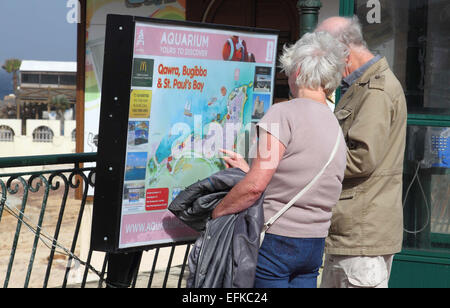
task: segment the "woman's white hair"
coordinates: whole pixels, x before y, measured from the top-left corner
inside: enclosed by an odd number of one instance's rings
[[[316,89],[323,88],[327,95],[332,94],[340,84],[345,66],[345,60],[348,55],[348,49],[329,34],[325,32],[306,33],[302,38],[293,45],[289,47],[285,45],[284,51],[280,59],[282,70],[289,76],[293,73],[300,71],[296,79],[296,85],[300,88]]]

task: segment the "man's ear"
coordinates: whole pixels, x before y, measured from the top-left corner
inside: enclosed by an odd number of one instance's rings
[[[297,79],[300,74],[300,65],[296,70],[296,76],[295,74],[296,78]]]

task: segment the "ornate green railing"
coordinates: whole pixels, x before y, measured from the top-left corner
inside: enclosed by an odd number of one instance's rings
[[[22,232],[25,227],[34,234],[25,276],[24,287],[29,287],[39,241],[45,241],[49,249],[48,263],[42,283],[42,287],[47,287],[56,251],[62,250],[69,256],[68,263],[62,283],[62,288],[67,286],[68,275],[71,268],[78,239],[89,187],[95,186],[95,167],[83,168],[82,163],[96,162],[96,154],[79,154],[57,155],[25,157],[0,158],[0,167],[8,172],[0,174],[0,189],[1,193],[0,210],[0,224],[5,224],[2,219],[6,212],[11,218],[7,228],[16,224],[9,257],[7,264],[3,285],[4,289],[9,286],[14,269],[25,266],[20,259],[19,264],[15,264],[16,255],[20,237],[25,237]],[[78,189],[81,197],[75,228],[72,238],[72,242],[69,249],[58,246],[58,241],[70,190],[74,194]],[[54,233],[50,236],[43,231],[43,224],[49,196],[57,190],[61,196],[57,220],[54,224]],[[10,168],[51,166],[60,165],[51,170],[9,172]],[[35,204],[39,202],[37,220],[29,218],[26,214],[31,198]],[[5,249],[6,243],[2,244],[2,249]],[[16,200],[16,205],[10,200]],[[2,233],[3,238],[6,232]]]
[[[0,283],[4,288],[13,287],[70,287],[69,275],[76,265],[83,265],[84,269],[81,281],[76,287],[86,288],[88,273],[94,273],[97,279],[94,284],[98,282],[98,287],[105,286],[109,253],[100,259],[101,266],[97,265],[101,270],[96,270],[91,264],[93,252],[90,248],[85,261],[77,256],[77,247],[80,243],[80,232],[87,202],[89,189],[95,187],[95,167],[84,167],[83,164],[96,162],[96,153],[86,154],[74,154],[24,157],[0,158],[0,187]],[[146,275],[145,287],[151,287],[157,273],[162,283],[159,287],[167,287],[170,274],[172,280],[178,279],[178,283],[169,287],[181,287],[185,277],[185,269],[191,243],[185,243],[186,249],[181,252],[184,258],[176,278],[171,270],[176,244],[170,244],[164,247],[155,247],[152,267]],[[155,272],[160,250],[166,248],[171,250],[166,269],[159,273]],[[137,268],[131,287],[135,287],[140,272]],[[16,168],[39,168],[39,171],[21,171]],[[65,229],[70,225],[69,232]]]

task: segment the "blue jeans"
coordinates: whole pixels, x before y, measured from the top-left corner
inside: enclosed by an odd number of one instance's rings
[[[255,283],[255,288],[316,288],[319,268],[322,265],[325,242],[325,238],[292,238],[270,234],[266,234],[262,245],[259,252]]]

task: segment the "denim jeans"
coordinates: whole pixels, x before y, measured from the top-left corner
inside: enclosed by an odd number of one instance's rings
[[[325,238],[292,238],[271,234],[266,234],[262,245],[259,252],[255,283],[255,288],[316,288],[319,269],[322,264],[325,242]]]

